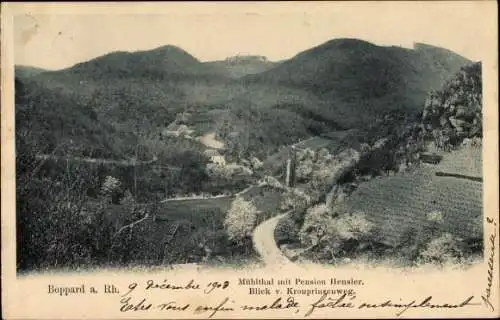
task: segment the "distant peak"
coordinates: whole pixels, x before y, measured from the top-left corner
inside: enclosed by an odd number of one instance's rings
[[[172,45],[164,45],[159,47],[158,47],[151,50],[152,51],[178,51],[187,53],[188,52],[178,46]]]
[[[375,46],[374,44],[364,40],[353,38],[338,38],[327,41],[325,44],[324,42],[325,45],[334,46],[354,46],[356,45]]]
[[[336,38],[323,43],[318,45],[317,46],[302,52],[297,55],[298,57],[306,55],[312,53],[319,54],[329,52],[332,50],[338,50],[342,51],[347,50],[347,51],[356,50],[365,50],[378,47],[376,45],[367,41],[353,38]]]
[[[146,51],[157,52],[174,53],[172,52],[187,54],[185,55],[190,55],[188,52],[180,47],[173,45],[164,45],[150,50],[146,50]]]
[[[154,54],[158,56],[182,57],[198,61],[198,59],[185,50],[177,46],[173,45],[163,45],[165,46],[161,46],[154,49],[142,51],[144,53],[149,53]]]

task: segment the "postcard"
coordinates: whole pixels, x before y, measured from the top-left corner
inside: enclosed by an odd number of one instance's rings
[[[495,318],[500,317],[498,166],[498,58],[497,5],[495,1],[309,2],[203,2],[2,3],[1,32],[2,318],[9,319],[135,319]]]

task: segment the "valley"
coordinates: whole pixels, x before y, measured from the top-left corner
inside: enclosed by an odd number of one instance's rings
[[[307,259],[327,263],[365,251],[382,256],[401,246],[407,229],[416,223],[426,229],[426,212],[440,211],[443,226],[434,234],[449,233],[477,242],[476,224],[482,216],[481,183],[434,174],[439,172],[464,174],[465,167],[470,167],[471,176],[480,176],[481,157],[471,152],[468,164],[459,161],[467,151],[458,147],[466,139],[479,137],[477,108],[472,112],[443,109],[443,100],[462,84],[453,82],[457,74],[468,73],[459,81],[466,81],[473,103],[456,96],[454,104],[479,107],[477,78],[468,83],[471,61],[445,49],[419,44],[412,49],[379,46],[357,39],[334,39],[284,61],[272,62],[260,56],[232,57],[222,61],[202,62],[179,47],[169,45],[146,51],[110,53],[63,70],[48,71],[22,66],[16,70],[16,147],[19,244],[18,269],[25,270],[54,267],[67,257],[67,266],[154,265],[189,263],[224,263],[236,261],[283,260],[275,241],[297,246]],[[375,226],[384,239],[364,238],[337,239],[336,221],[357,211],[367,214],[366,225]],[[437,170],[420,163],[419,155],[430,150],[427,146],[435,130],[448,139],[450,150],[440,150],[442,138],[435,143],[444,158]],[[430,93],[448,82],[454,84],[439,94],[439,102],[428,102]],[[332,235],[314,235],[318,223],[333,227]],[[285,224],[287,234],[274,237]],[[423,239],[417,251],[434,239]],[[350,225],[360,221],[340,220]],[[69,232],[82,235],[72,239]],[[347,250],[343,242],[355,246]],[[342,242],[341,249],[332,244]]]

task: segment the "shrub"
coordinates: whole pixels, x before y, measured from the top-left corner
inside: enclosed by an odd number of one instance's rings
[[[362,212],[355,212],[352,214],[346,214],[341,216],[338,220],[336,224],[337,233],[339,238],[347,240],[348,239],[362,240],[368,237],[373,229],[374,225],[366,219],[366,215]]]
[[[133,206],[131,205],[135,204],[135,200],[131,192],[127,189],[128,190],[125,190],[124,194],[121,200],[120,199],[120,204],[126,205],[129,206]]]
[[[434,211],[429,212],[427,215],[427,220],[433,222],[439,223],[443,223],[443,219],[442,212],[434,210]]]
[[[449,233],[443,233],[440,237],[433,239],[428,243],[426,247],[420,254],[420,259],[422,263],[446,264],[453,263],[458,263],[462,261],[463,257],[463,251],[460,244],[461,240],[455,237]]]
[[[333,185],[335,181],[335,177],[337,173],[337,169],[336,164],[331,164],[331,165],[323,167],[313,172],[311,182],[311,186],[315,189],[321,191],[326,190]]]

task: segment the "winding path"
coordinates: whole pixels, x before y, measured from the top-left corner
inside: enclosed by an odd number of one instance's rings
[[[274,233],[276,227],[279,221],[289,213],[287,212],[274,217],[267,220],[258,225],[254,231],[252,238],[255,249],[260,256],[263,261],[266,265],[277,265],[290,264],[292,263],[282,252],[278,247],[275,240]]]
[[[180,197],[164,199],[165,200],[160,201],[160,203],[172,202],[177,201],[203,200],[221,199],[228,198],[233,198],[244,195],[245,194],[251,190],[252,188],[256,188],[265,186],[264,182],[258,184],[254,184],[250,185],[246,188],[238,193],[226,195],[204,196],[192,196]]]
[[[111,164],[123,166],[147,165],[156,163],[159,159],[155,156],[152,160],[147,161],[121,160],[115,160],[103,158],[77,157],[79,156],[60,156],[44,154],[39,154],[35,156],[39,160],[48,160],[48,159],[69,161],[90,163],[107,164]]]

